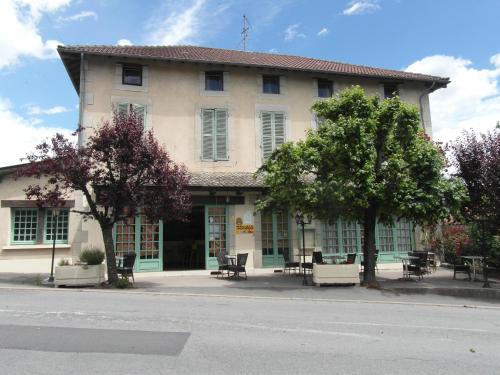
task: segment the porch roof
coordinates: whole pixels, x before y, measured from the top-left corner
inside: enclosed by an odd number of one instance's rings
[[[191,180],[189,184],[190,188],[194,190],[208,190],[212,189],[227,190],[264,190],[264,184],[261,177],[255,177],[253,173],[247,172],[193,172],[190,174]]]

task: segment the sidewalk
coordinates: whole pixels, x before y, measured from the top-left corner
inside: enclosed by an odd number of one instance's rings
[[[471,282],[464,279],[453,280],[453,271],[446,269],[440,269],[421,280],[401,281],[401,271],[391,270],[380,270],[377,274],[381,289],[369,289],[357,286],[338,286],[326,287],[302,286],[302,276],[291,274],[276,273],[271,269],[256,269],[248,271],[248,280],[230,280],[218,278],[214,275],[210,275],[210,271],[190,271],[150,273],[135,274],[135,283],[133,288],[125,290],[106,289],[106,291],[134,293],[168,294],[177,295],[201,295],[264,298],[330,299],[352,301],[360,301],[373,300],[417,302],[422,301],[446,301],[442,303],[457,303],[450,298],[486,301],[490,303],[500,304],[500,282],[491,279],[491,288],[487,289],[482,288],[482,281]],[[48,275],[8,273],[0,273],[0,288],[16,289],[35,288],[48,288],[39,282]],[[81,290],[73,288],[59,288],[59,290]],[[85,290],[104,290],[99,288],[85,288]],[[307,277],[310,284],[311,278]]]

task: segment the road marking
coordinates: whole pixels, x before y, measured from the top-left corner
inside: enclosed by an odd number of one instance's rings
[[[245,299],[279,300],[284,301],[305,301],[337,303],[372,304],[404,305],[417,306],[421,306],[459,308],[470,308],[481,309],[500,310],[500,306],[479,305],[471,304],[456,304],[436,303],[405,301],[392,301],[370,300],[343,299],[295,297],[263,296],[243,295],[219,294],[188,293],[174,292],[137,291],[96,289],[88,289],[44,288],[17,288],[0,286],[0,290],[19,291],[53,292],[70,293],[76,292],[93,293],[115,293],[135,295],[154,296],[192,297],[222,298]]]
[[[405,328],[424,329],[433,330],[456,331],[464,332],[487,333],[498,334],[492,330],[482,329],[465,328],[457,327],[432,326],[424,325],[409,325],[401,324],[381,323],[359,322],[348,322],[328,321],[327,324],[349,326],[361,326],[386,327]]]

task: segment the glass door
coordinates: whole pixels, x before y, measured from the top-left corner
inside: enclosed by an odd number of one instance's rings
[[[162,249],[163,239],[163,221],[153,222],[144,215],[137,215],[134,217],[128,218],[123,221],[116,224],[114,233],[115,241],[115,251],[117,256],[123,256],[124,253],[136,252],[136,259],[134,269],[136,272],[147,271],[163,271],[163,253]]]
[[[274,213],[268,211],[261,212],[262,253],[262,261],[263,267],[283,267],[284,263],[283,252],[288,252],[291,258],[289,239],[289,219],[287,213],[280,212]]]
[[[206,269],[218,269],[217,257],[221,251],[228,254],[227,243],[227,210],[226,206],[205,206],[205,230],[206,234],[205,238],[206,250]]]

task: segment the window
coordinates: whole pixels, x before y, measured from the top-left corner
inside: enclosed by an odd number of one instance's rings
[[[353,221],[346,221],[342,220],[342,237],[343,253],[352,253],[357,252],[357,223]]]
[[[399,92],[397,84],[384,84],[384,97],[385,99],[394,97],[399,95]]]
[[[224,91],[223,76],[223,72],[205,72],[205,90],[208,91]]]
[[[56,243],[68,243],[69,213],[69,209],[60,209],[57,221],[52,214],[52,209],[48,208],[43,208],[39,209],[35,208],[12,208],[12,231],[11,242],[14,244],[33,244],[52,243],[55,235]]]
[[[411,242],[412,236],[411,224],[406,218],[400,218],[396,223],[397,242],[398,246],[397,250],[401,252],[408,252],[412,251],[412,240]]]
[[[331,224],[323,223],[323,250],[327,253],[339,253],[340,251],[338,233],[338,225],[336,221]]]
[[[314,117],[314,119],[315,129],[319,129],[321,126],[325,124],[326,119],[324,117],[320,116],[319,116],[315,114]]]
[[[123,85],[127,85],[142,86],[142,66],[138,65],[123,65],[122,72],[122,83]]]
[[[326,80],[318,79],[318,97],[326,98],[331,97],[332,97],[333,93],[333,85],[332,81]]]
[[[52,209],[45,209],[45,221],[44,242],[52,243],[55,235],[56,243],[68,243],[68,234],[69,210],[62,210],[61,209],[56,219],[52,213]]]
[[[383,252],[390,252],[394,251],[394,246],[393,227],[378,223],[378,236],[379,242],[378,249]]]
[[[228,160],[228,114],[226,109],[202,109],[202,159],[211,161]]]
[[[277,75],[264,75],[263,78],[263,93],[272,94],[280,94],[280,77]]]
[[[262,129],[262,141],[263,159],[265,160],[270,157],[273,151],[279,146],[285,142],[285,112],[270,112],[266,111],[261,113]]]
[[[127,115],[127,116],[133,113],[140,119],[144,127],[145,119],[146,109],[147,108],[143,105],[128,103],[119,103],[117,106],[119,115]]]
[[[12,236],[11,238],[13,243],[30,243],[35,244],[37,240],[38,214],[38,210],[35,208],[16,208],[12,210]]]

